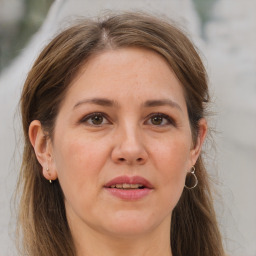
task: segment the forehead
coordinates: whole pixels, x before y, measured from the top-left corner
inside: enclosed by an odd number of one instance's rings
[[[165,59],[157,53],[147,49],[131,47],[105,51],[90,58],[81,69],[71,84],[66,96],[66,100],[78,100],[78,98],[89,97],[109,97],[117,101],[123,102],[123,100],[128,98],[137,102],[151,98],[166,98],[170,97],[179,100],[181,105],[186,105],[182,87],[178,79]]]

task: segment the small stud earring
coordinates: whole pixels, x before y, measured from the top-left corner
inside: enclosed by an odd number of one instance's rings
[[[47,165],[46,172],[48,172],[48,175],[51,176],[51,173],[49,173],[49,169]],[[52,183],[52,180],[50,178],[49,183],[53,184]]]

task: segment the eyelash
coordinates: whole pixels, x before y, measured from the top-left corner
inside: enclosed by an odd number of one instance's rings
[[[105,113],[99,112],[95,112],[90,114],[89,114],[82,118],[81,123],[86,123],[90,126],[96,127],[100,127],[105,124],[111,124],[110,119]],[[158,117],[157,118],[165,119],[168,122],[165,124],[158,124],[160,125],[148,124],[156,127],[161,127],[165,126],[172,125],[176,127],[176,123],[173,118],[172,118],[168,115],[161,113],[153,113],[146,117],[146,119],[145,124],[151,120],[152,123],[152,118]],[[102,118],[102,120],[107,120],[107,123],[99,124],[88,123],[89,120],[94,117],[98,117],[97,116]]]

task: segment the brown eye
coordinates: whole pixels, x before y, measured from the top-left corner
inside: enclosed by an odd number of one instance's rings
[[[151,118],[151,123],[154,125],[161,125],[163,121],[163,117],[159,116],[155,116]]]
[[[91,123],[95,125],[101,125],[103,122],[103,117],[100,115],[94,115],[96,116],[92,116],[91,119]]]
[[[164,126],[171,125],[175,126],[176,125],[174,120],[169,116],[165,114],[161,113],[152,113],[148,118],[145,123],[149,125],[161,127]]]
[[[109,124],[109,121],[108,120],[103,113],[94,113],[90,114],[84,117],[81,121],[83,123],[90,126],[99,126],[107,124]]]

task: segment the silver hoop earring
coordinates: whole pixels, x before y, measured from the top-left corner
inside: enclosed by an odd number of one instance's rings
[[[191,174],[193,176],[194,180],[194,185],[189,187],[189,185],[188,187],[185,183],[185,188],[190,189],[194,189],[198,184],[198,180],[196,175],[195,174],[195,167],[194,166],[190,169],[192,170],[188,173]],[[186,181],[187,179],[189,177],[186,177]]]

